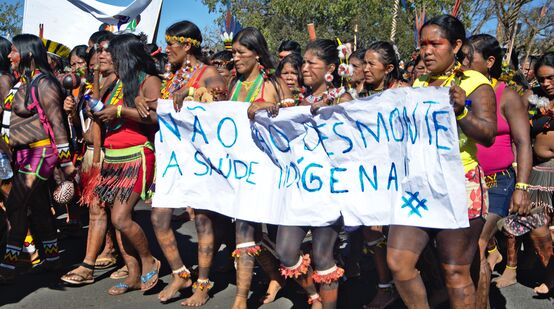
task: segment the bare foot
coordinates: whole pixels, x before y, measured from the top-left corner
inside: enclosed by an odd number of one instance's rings
[[[262,298],[262,302],[263,304],[267,304],[272,302],[275,300],[277,293],[281,290],[283,285],[284,285],[284,282],[280,282],[276,280],[271,280],[268,286],[268,288],[266,292],[266,295]]]
[[[172,281],[159,293],[158,298],[161,302],[165,302],[170,300],[176,297],[179,290],[187,288],[191,286],[193,282],[189,279],[184,279],[180,277],[177,275],[172,275]]]
[[[235,299],[234,303],[232,307],[232,309],[247,309],[247,299],[243,297],[235,297]]]
[[[546,284],[545,285],[544,283],[539,286],[534,288],[534,292],[537,294],[541,295],[548,294],[550,292],[549,289]]]
[[[489,264],[491,271],[494,271],[494,268],[496,264],[500,263],[503,259],[502,255],[501,254],[498,250],[494,250],[491,254],[490,252],[487,258],[487,261]]]
[[[369,309],[381,309],[385,308],[394,302],[399,298],[399,296],[395,289],[392,287],[388,288],[378,288],[377,293],[373,299],[368,305],[364,306],[364,308]]]
[[[203,305],[208,301],[209,297],[208,292],[210,291],[207,289],[202,290],[200,289],[196,289],[191,297],[188,298],[181,302],[181,305],[191,307],[198,307]]]
[[[502,288],[507,287],[516,283],[517,283],[516,274],[516,269],[512,269],[506,268],[501,276],[495,280],[497,288]]]

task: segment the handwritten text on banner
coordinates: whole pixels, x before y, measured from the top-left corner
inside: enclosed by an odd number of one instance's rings
[[[449,103],[448,90],[435,88],[417,89],[406,88],[387,91],[377,96],[320,109],[314,117],[307,106],[281,109],[277,117],[271,118],[264,112],[259,112],[253,123],[246,118],[247,103],[225,102],[206,104],[187,102],[179,113],[174,112],[172,102],[161,100],[158,105],[160,129],[156,137],[157,175],[154,207],[190,207],[210,210],[239,219],[277,224],[322,226],[336,222],[342,216],[346,225],[380,225],[397,224],[444,228],[468,227],[463,169],[460,160],[456,122]]]

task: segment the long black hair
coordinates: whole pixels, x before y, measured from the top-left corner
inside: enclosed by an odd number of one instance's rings
[[[263,35],[257,28],[251,27],[246,27],[234,36],[233,40],[233,44],[237,42],[244,46],[249,50],[254,51],[259,58],[259,63],[264,66],[265,70],[270,71],[274,69],[275,67],[269,52],[268,45]]]
[[[311,41],[307,44],[305,54],[310,50],[327,65],[335,64],[335,70],[332,72],[333,78],[332,84],[336,87],[338,87],[340,83],[340,76],[338,75],[339,59],[338,44],[334,40],[326,39],[315,39],[317,40]]]
[[[124,100],[126,105],[130,107],[135,107],[134,99],[138,95],[141,81],[139,79],[140,73],[145,73],[149,75],[157,76],[158,74],[154,61],[146,51],[144,42],[139,39],[136,35],[128,33],[117,35],[109,42],[108,51],[112,57],[116,73],[123,85]]]
[[[268,73],[274,70],[275,67],[271,58],[267,42],[264,36],[257,28],[251,27],[244,28],[235,35],[233,39],[233,44],[237,42],[256,54],[259,58],[259,62]],[[279,102],[281,99],[281,92],[282,90],[274,74],[269,74],[268,75],[268,79],[276,89]],[[230,89],[233,89],[240,75],[239,74],[230,82]]]
[[[11,51],[11,47],[12,43],[8,40],[5,38],[0,36],[0,74],[7,74],[11,73],[11,64],[9,59],[8,56]]]
[[[194,39],[200,43],[198,46],[191,44],[190,54],[200,61],[206,63],[205,59],[202,53],[201,44],[203,40],[201,32],[199,28],[193,23],[189,21],[185,20],[186,21],[180,21],[173,24],[166,29],[166,35],[171,36],[175,36]]]
[[[466,39],[466,33],[465,28],[463,24],[460,20],[455,17],[451,15],[440,15],[433,18],[424,23],[420,30],[419,37],[426,26],[435,25],[439,27],[443,33],[445,37],[450,43],[453,46],[455,46],[457,40],[461,40],[463,44]],[[461,47],[457,55],[456,55],[460,60],[462,56]]]
[[[30,34],[21,34],[14,36],[13,43],[20,55],[20,62],[17,69],[19,73],[29,81],[31,81],[32,73],[31,65],[34,64],[34,68],[49,76],[54,77],[52,70],[48,63],[47,52],[42,40],[37,36]]]
[[[303,84],[303,77],[301,68],[303,59],[301,55],[295,52],[293,52],[282,59],[279,63],[276,70],[276,76],[280,77],[285,64],[289,64],[297,71],[298,77],[298,82],[301,87]]]
[[[489,75],[494,78],[499,78],[502,73],[502,66],[503,52],[498,41],[493,36],[486,34],[478,34],[470,37],[467,42],[470,43],[465,46],[468,46],[470,50],[469,59],[471,63],[473,60],[473,55],[475,51],[482,55],[485,60],[491,56],[495,58],[495,61],[492,66],[489,70]]]
[[[71,60],[71,57],[74,55],[86,61],[88,68],[89,59],[89,55],[87,52],[87,46],[85,45],[76,45],[71,51],[69,56],[69,60]]]

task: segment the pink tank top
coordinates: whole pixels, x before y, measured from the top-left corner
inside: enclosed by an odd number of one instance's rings
[[[485,147],[477,143],[477,159],[484,171],[485,175],[490,175],[505,170],[511,166],[514,160],[514,156],[512,146],[512,142],[510,128],[507,122],[502,115],[500,101],[503,93],[506,87],[506,83],[500,82],[495,94],[496,95],[497,113],[497,135],[494,144],[490,147]]]

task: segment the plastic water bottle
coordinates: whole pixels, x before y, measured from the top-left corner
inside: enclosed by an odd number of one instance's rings
[[[88,106],[92,112],[97,112],[101,111],[104,107],[104,103],[100,100],[93,98],[89,95],[86,95],[85,98],[86,101]]]
[[[12,178],[13,174],[13,172],[8,156],[4,153],[0,153],[0,179],[6,180]]]

